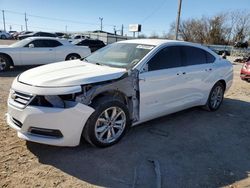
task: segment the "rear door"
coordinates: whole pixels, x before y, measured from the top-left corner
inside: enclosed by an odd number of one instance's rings
[[[207,88],[210,88],[210,81],[212,77],[212,73],[214,68],[213,63],[215,60],[214,56],[202,49],[197,47],[187,46],[181,46],[181,52],[184,59],[183,63],[184,65],[183,69],[184,73],[183,77],[185,80],[185,103],[191,105],[189,106],[201,105],[207,97],[209,92]]]

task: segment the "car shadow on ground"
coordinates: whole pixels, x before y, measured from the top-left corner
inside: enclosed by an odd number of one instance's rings
[[[238,100],[226,99],[218,112],[209,112],[205,111],[200,108],[193,108],[147,122],[135,127],[131,128],[126,136],[117,144],[111,147],[102,149],[92,147],[86,143],[74,148],[48,146],[27,142],[27,148],[38,157],[40,163],[51,165],[81,180],[95,185],[107,187],[139,187],[156,187],[157,177],[161,176],[161,181],[162,187],[216,187],[229,185],[235,182],[246,178],[250,169],[250,123],[249,119],[250,103]],[[155,170],[155,166],[148,160],[156,160],[159,164],[160,174],[156,175]]]
[[[32,65],[28,66],[21,66],[11,67],[10,70],[2,72],[0,72],[0,78],[3,77],[15,77],[21,73],[32,68],[34,68],[39,66],[41,65]]]

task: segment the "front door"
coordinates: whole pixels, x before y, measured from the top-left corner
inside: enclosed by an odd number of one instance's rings
[[[47,40],[40,39],[36,39],[32,41],[24,47],[20,48],[20,55],[22,62],[23,65],[37,65],[42,64],[51,63],[55,61],[55,49],[56,48],[48,46],[50,45],[47,41]]]
[[[162,116],[166,114],[178,111],[185,107],[183,103],[186,100],[183,98],[185,91],[185,84],[184,73],[182,65],[182,57],[180,52],[180,48],[176,46],[170,46],[161,50],[145,65],[144,70],[146,71],[142,71],[139,76],[140,100],[140,121],[146,121],[150,119]]]

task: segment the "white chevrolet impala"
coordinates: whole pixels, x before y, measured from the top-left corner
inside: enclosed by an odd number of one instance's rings
[[[35,65],[46,64],[60,61],[76,59],[83,57],[85,57],[91,53],[89,48],[85,46],[77,46],[72,44],[66,40],[49,37],[29,37],[13,44],[9,46],[5,45],[0,46],[0,72],[7,70],[12,66],[29,65]]]
[[[20,138],[35,142],[60,146],[77,146],[80,142],[81,138],[98,147],[106,147],[118,142],[122,138],[129,127],[149,120],[195,106],[205,106],[210,112],[218,109],[222,103],[224,94],[232,84],[233,74],[233,69],[230,62],[220,57],[206,47],[196,44],[178,41],[145,39],[123,41],[109,45],[99,50],[82,60],[74,60],[70,62],[55,63],[31,69],[19,75],[12,84],[8,101],[7,123],[17,131]]]

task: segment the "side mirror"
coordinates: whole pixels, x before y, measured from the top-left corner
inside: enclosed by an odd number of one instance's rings
[[[29,44],[28,48],[29,47],[30,48],[34,48],[34,44],[33,43]]]
[[[149,63],[145,64],[140,73],[148,72],[148,64]]]

